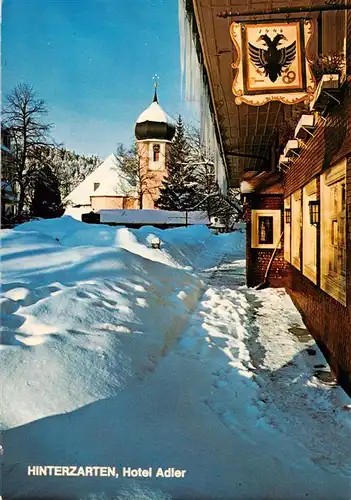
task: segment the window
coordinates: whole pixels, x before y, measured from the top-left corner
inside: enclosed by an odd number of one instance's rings
[[[315,179],[303,188],[303,260],[303,267],[302,271],[304,275],[316,284],[317,282],[317,227],[311,224],[310,217],[310,201],[317,201],[317,183]]]
[[[301,190],[299,190],[293,194],[291,200],[291,262],[297,269],[301,270],[301,240],[302,218],[301,195]]]
[[[8,130],[4,130],[3,128],[2,133],[2,143],[6,148],[10,149],[11,147],[11,145],[10,134]]]
[[[135,198],[128,197],[124,197],[123,200],[123,209],[131,209],[135,208],[135,204],[136,200]]]
[[[155,144],[153,147],[153,160],[154,162],[158,162],[160,158],[160,146],[159,144]]]
[[[346,164],[346,160],[343,161],[326,171],[321,177],[321,283],[321,288],[341,303],[346,306],[346,184],[345,180]]]
[[[284,257],[286,261],[291,262],[291,243],[290,245],[291,237],[291,198],[289,197],[284,200]]]
[[[259,216],[258,219],[259,242],[259,244],[273,244],[273,216]]]
[[[252,210],[251,239],[251,247],[256,248],[273,249],[278,243],[278,248],[280,248],[281,223],[281,215],[280,210]]]
[[[156,171],[166,170],[165,158],[167,150],[167,144],[164,142],[160,143],[156,143],[152,141],[152,142],[148,143],[148,162],[147,166],[148,170],[152,170]]]
[[[95,191],[99,188],[100,184],[101,183],[94,183],[94,191]]]

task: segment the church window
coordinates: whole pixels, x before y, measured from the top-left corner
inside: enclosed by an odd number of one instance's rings
[[[154,162],[158,162],[160,158],[160,146],[159,144],[155,144],[153,147],[153,160]]]

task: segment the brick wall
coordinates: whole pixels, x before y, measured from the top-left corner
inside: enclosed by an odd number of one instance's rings
[[[300,157],[295,160],[292,167],[286,173],[284,180],[284,184],[285,196],[289,195],[306,184],[315,177],[330,166],[351,153],[351,88],[344,90],[346,95],[341,105],[335,105],[325,121],[322,117],[318,119],[317,128],[314,137],[308,140],[304,148],[301,152]]]
[[[315,285],[292,266],[289,266],[289,270],[286,281],[287,289],[293,301],[301,313],[304,321],[307,327],[319,345],[346,389],[351,390],[351,330],[350,323],[351,319],[347,309]]]
[[[265,273],[274,249],[259,249],[251,248],[251,209],[258,209],[281,210],[281,231],[283,230],[284,220],[283,195],[264,195],[260,196],[255,194],[247,196],[247,202],[245,206],[246,229],[247,233],[246,244],[246,252],[247,258],[246,262],[247,280],[248,286],[255,286],[263,282]],[[282,240],[281,248],[277,250],[269,272],[268,279],[271,286],[277,287],[284,286],[284,278],[287,268],[287,264],[284,259],[284,247]]]
[[[346,68],[347,74],[351,75],[351,12],[347,11],[346,13],[347,19],[346,27],[347,31],[346,38]]]
[[[306,143],[306,148],[294,163],[286,174],[284,179],[285,195],[289,195],[301,188],[315,177],[320,175],[324,170],[343,158],[347,157],[346,186],[347,221],[346,228],[347,254],[346,284],[347,292],[347,307],[343,306],[313,283],[294,267],[289,265],[286,281],[287,290],[301,313],[307,326],[320,346],[346,389],[351,392],[351,100],[350,89],[347,89],[341,106],[336,105],[326,120],[320,119],[315,136]],[[317,273],[319,279],[320,273],[319,248],[323,243],[317,235]]]

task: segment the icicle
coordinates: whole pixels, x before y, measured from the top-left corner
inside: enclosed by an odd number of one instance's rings
[[[181,98],[184,99],[184,91],[183,87],[184,77],[185,71],[184,56],[186,49],[185,45],[186,43],[186,17],[185,12],[184,5],[183,1],[179,0],[178,5],[179,28],[180,40],[180,62],[181,76],[180,80],[181,88]]]
[[[193,35],[193,24],[195,21],[192,15],[187,13],[185,0],[178,0],[179,24],[180,39],[181,93],[183,99],[185,90],[185,99],[193,103],[197,108],[200,113],[201,140],[205,146],[207,154],[211,155],[214,159],[217,182],[224,193],[227,191],[227,182],[223,160],[217,140],[216,131],[211,111],[209,90],[204,80],[203,66],[199,62]]]

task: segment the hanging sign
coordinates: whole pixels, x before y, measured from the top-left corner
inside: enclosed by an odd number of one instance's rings
[[[313,98],[316,82],[310,67],[309,48],[311,38],[314,31],[314,25],[312,20],[298,20],[286,22],[272,21],[268,22],[262,21],[247,23],[233,23],[230,28],[231,35],[237,54],[237,59],[232,65],[235,71],[235,77],[232,88],[236,104],[262,105],[274,100],[280,101],[286,104],[295,104],[302,101],[310,102]]]

